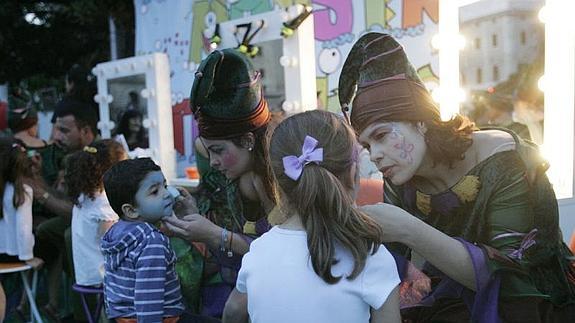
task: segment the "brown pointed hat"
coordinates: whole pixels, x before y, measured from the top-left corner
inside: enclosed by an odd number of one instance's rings
[[[270,113],[263,95],[259,72],[255,71],[251,63],[246,56],[233,49],[225,49],[212,52],[201,63],[197,70],[190,94],[190,106],[198,125],[200,136],[210,139],[230,139],[261,128],[267,125],[270,119]]]
[[[393,38],[387,34],[371,32],[364,35],[354,44],[343,66],[339,82],[339,100],[345,114],[351,106],[351,123],[357,134],[361,134],[368,126],[376,122],[440,120],[439,110],[408,59],[402,46]]]

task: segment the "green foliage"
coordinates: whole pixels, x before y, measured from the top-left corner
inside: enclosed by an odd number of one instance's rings
[[[56,0],[42,1],[20,0],[2,0],[0,7],[0,83],[18,84],[25,80],[32,90],[59,83],[62,90],[64,75],[71,66],[76,63],[89,67],[103,61],[109,60],[109,37],[108,16],[114,17],[119,33],[119,40],[129,44],[118,44],[119,48],[126,49],[119,57],[133,56],[134,9],[132,0],[76,0],[72,1]],[[28,13],[36,16],[36,24],[28,22],[25,17]]]

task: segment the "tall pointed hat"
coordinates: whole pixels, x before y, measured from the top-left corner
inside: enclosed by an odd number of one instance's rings
[[[267,103],[263,96],[259,72],[255,71],[251,63],[246,56],[232,49],[211,52],[201,63],[197,70],[190,94],[190,106],[198,125],[200,136],[210,139],[229,139],[240,136],[248,132],[252,132],[267,125],[270,119],[270,114]]]
[[[426,89],[413,66],[409,61],[403,48],[394,38],[387,34],[371,32],[364,35],[354,44],[343,66],[339,82],[339,100],[345,114],[351,107],[351,114],[350,119],[355,131],[359,134],[374,122],[440,120],[439,109]]]

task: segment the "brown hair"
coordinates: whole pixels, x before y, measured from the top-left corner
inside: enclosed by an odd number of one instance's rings
[[[316,274],[329,284],[336,284],[342,278],[332,276],[331,267],[337,261],[334,257],[336,243],[340,244],[351,253],[354,259],[354,267],[347,279],[351,280],[357,277],[365,266],[366,259],[369,253],[374,254],[378,249],[383,237],[382,229],[369,217],[354,207],[354,201],[349,191],[353,186],[353,180],[349,174],[354,163],[353,157],[357,144],[353,130],[339,117],[330,112],[315,110],[297,114],[286,119],[276,127],[270,140],[269,157],[273,171],[276,188],[289,209],[300,217],[307,233],[307,242],[313,268]],[[323,161],[318,164],[311,163],[304,166],[301,176],[295,181],[284,174],[283,157],[291,155],[300,156],[305,136],[311,136],[319,142],[317,148],[323,148]]]
[[[267,137],[269,122],[268,124],[252,132],[254,136],[254,145],[252,153],[254,163],[252,169],[254,173],[260,177],[263,183],[266,194],[270,199],[273,199],[273,184],[272,173],[268,162],[267,162],[265,150],[267,146]],[[246,147],[244,142],[246,134],[242,135],[242,136],[229,139],[232,143],[238,147]]]
[[[82,150],[76,152],[67,157],[66,161],[65,180],[68,187],[68,194],[72,199],[76,205],[79,205],[78,197],[82,194],[91,199],[95,198],[95,193],[103,189],[103,176],[106,171],[126,156],[126,152],[121,144],[111,139],[106,139],[94,143],[86,147]]]
[[[33,179],[35,176],[32,171],[33,167],[31,162],[27,156],[24,145],[20,140],[10,137],[0,138],[0,199],[4,199],[3,198],[7,181],[14,185],[13,207],[17,208],[25,202],[25,196],[26,192],[24,186],[24,181],[26,178]],[[0,206],[0,219],[3,218],[3,210]]]
[[[443,121],[436,119],[424,122],[427,128],[425,135],[425,140],[430,154],[435,165],[440,164],[446,164],[451,168],[454,162],[465,159],[465,153],[473,143],[471,134],[478,129],[474,123],[464,116],[458,114],[448,121]]]

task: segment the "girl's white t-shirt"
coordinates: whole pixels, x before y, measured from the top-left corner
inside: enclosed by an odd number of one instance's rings
[[[17,208],[14,208],[13,200],[14,194],[14,187],[12,183],[6,181],[2,202],[3,216],[0,220],[0,253],[16,256],[22,261],[33,259],[33,250],[34,244],[32,206],[33,198],[33,191],[31,187],[25,184],[24,185],[25,194],[24,203]]]
[[[119,218],[111,207],[104,191],[96,194],[93,200],[81,194],[78,199],[80,206],[74,205],[72,212],[72,244],[74,268],[75,272],[76,283],[80,285],[91,286],[103,284],[104,270],[104,258],[100,249],[101,239],[105,232],[101,232],[100,227],[105,222],[117,222]]]
[[[253,242],[248,253],[244,255],[236,286],[237,290],[248,295],[248,311],[252,323],[267,322],[308,322],[353,323],[370,322],[370,308],[378,309],[383,305],[390,293],[400,282],[394,258],[382,244],[374,255],[368,256],[364,270],[353,281],[345,278],[353,270],[353,257],[349,251],[336,245],[335,254],[338,263],[332,266],[332,274],[336,276],[345,275],[337,284],[330,285],[322,280],[313,270],[307,244],[307,235],[305,231],[287,230],[276,226]]]

